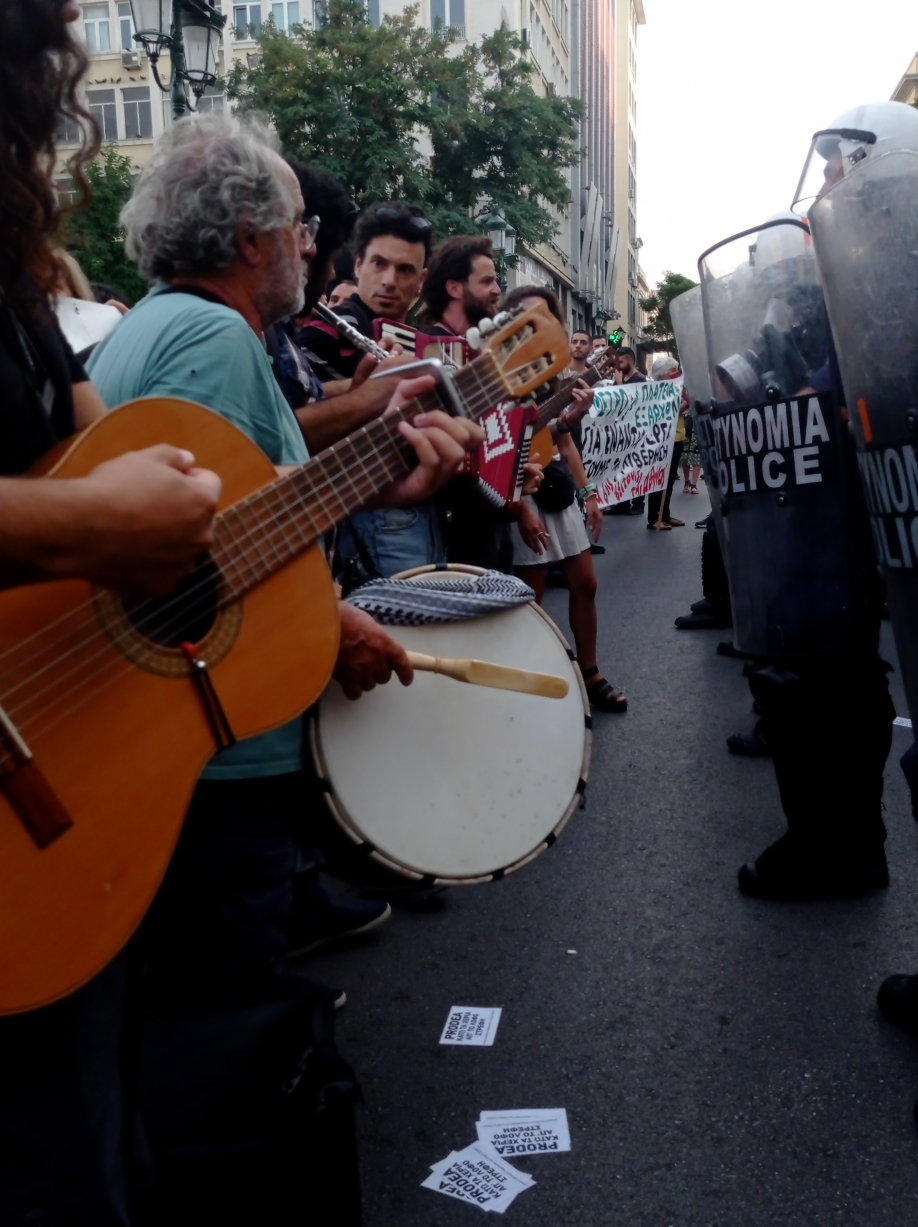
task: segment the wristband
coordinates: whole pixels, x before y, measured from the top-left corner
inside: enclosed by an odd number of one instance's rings
[[[571,433],[571,428],[567,422],[560,416],[555,423],[555,432],[559,435],[566,435]]]
[[[589,497],[597,494],[597,488],[596,484],[591,482],[582,488],[577,492],[578,498],[582,501]]]

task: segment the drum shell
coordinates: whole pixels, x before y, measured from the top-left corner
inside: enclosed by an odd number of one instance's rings
[[[589,706],[581,677],[570,650],[551,619],[535,604],[464,622],[386,629],[408,647],[434,656],[468,656],[566,676],[572,685],[566,699],[554,700],[463,684],[434,674],[417,673],[410,689],[391,683],[348,705],[338,689],[328,691],[310,720],[310,741],[315,769],[325,784],[325,799],[338,824],[355,843],[369,848],[374,859],[407,878],[453,885],[469,885],[498,879],[524,866],[552,844],[582,800],[587,778],[591,743]],[[482,573],[472,567],[450,567],[448,571]],[[426,573],[430,567],[399,578]]]

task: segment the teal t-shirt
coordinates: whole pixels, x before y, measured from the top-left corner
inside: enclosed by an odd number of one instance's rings
[[[195,401],[222,414],[252,439],[276,465],[300,464],[309,454],[295,417],[273,377],[271,361],[255,333],[237,311],[193,294],[171,292],[160,282],[93,352],[86,367],[93,383],[109,408],[142,396],[175,396]],[[217,779],[257,778],[297,771],[302,767],[302,717],[280,728],[244,741],[216,755],[205,768],[202,778]]]

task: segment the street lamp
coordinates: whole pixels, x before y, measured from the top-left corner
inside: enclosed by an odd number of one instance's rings
[[[219,45],[226,18],[204,0],[130,0],[135,31],[134,40],[142,44],[149,58],[154,78],[162,92],[171,92],[175,119],[193,110],[186,93],[186,84],[198,100],[206,89],[216,81],[216,67]],[[159,77],[157,64],[163,50],[169,51],[171,66],[170,80],[165,85]]]
[[[516,231],[498,210],[492,210],[482,221],[482,226],[488,233],[495,255],[501,289],[506,292],[506,272],[509,261],[515,254]]]

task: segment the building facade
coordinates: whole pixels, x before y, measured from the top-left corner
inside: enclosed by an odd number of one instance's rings
[[[439,22],[450,29],[456,52],[504,24],[522,37],[536,70],[532,79],[536,91],[580,98],[586,109],[581,135],[583,159],[570,171],[571,199],[568,207],[554,211],[558,231],[552,241],[520,254],[509,284],[537,283],[553,287],[573,325],[595,329],[615,319],[632,345],[640,339],[639,240],[636,217],[637,149],[637,35],[645,16],[641,0],[420,0],[418,22],[429,25]],[[172,100],[157,87],[149,60],[135,41],[129,0],[96,0],[81,5],[82,17],[76,27],[90,54],[90,69],[82,87],[87,106],[99,123],[105,143],[114,143],[139,171],[149,159],[156,139],[171,122]],[[270,16],[279,29],[288,30],[301,23],[318,24],[324,19],[325,0],[216,1],[214,7],[227,16],[216,69],[221,76],[238,59],[258,54],[257,31]],[[406,0],[368,0],[368,14],[373,24],[404,10]],[[57,185],[62,194],[73,188],[65,169],[67,154],[78,134],[62,130]],[[218,87],[199,100],[199,111],[221,111],[226,102]],[[168,55],[161,59],[161,77],[168,79]]]
[[[891,96],[891,100],[913,105],[918,97],[918,53],[912,59],[895,90]]]

